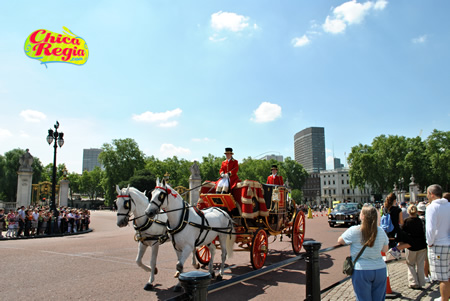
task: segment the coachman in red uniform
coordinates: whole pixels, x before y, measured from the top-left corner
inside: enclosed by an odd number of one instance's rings
[[[282,176],[277,174],[278,170],[277,165],[272,165],[271,172],[272,170],[272,174],[268,176],[266,184],[278,185],[283,186],[284,184]]]
[[[225,148],[226,160],[223,161],[219,172],[221,177],[218,182],[216,192],[228,193],[231,188],[232,190],[239,181],[240,181],[237,173],[239,169],[239,165],[237,160],[232,157],[233,153],[232,148]]]

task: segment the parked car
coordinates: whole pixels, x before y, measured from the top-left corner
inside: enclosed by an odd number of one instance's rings
[[[336,205],[332,212],[328,216],[328,222],[330,227],[334,227],[334,225],[344,224],[347,225],[356,225],[360,223],[359,217],[361,205],[357,203],[341,203]]]

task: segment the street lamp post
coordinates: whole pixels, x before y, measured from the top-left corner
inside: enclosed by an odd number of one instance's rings
[[[48,132],[47,141],[50,146],[54,141],[54,146],[53,144],[54,150],[53,166],[52,183],[52,193],[50,207],[54,217],[57,218],[59,214],[56,207],[56,172],[57,168],[56,163],[57,146],[62,147],[64,143],[64,138],[63,140],[64,133],[58,131],[59,126],[59,122],[57,120],[54,126],[55,130],[49,129]]]

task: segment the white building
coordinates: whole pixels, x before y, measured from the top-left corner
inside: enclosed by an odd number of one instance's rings
[[[331,205],[333,201],[348,202],[367,203],[371,202],[370,186],[366,185],[364,189],[350,187],[350,180],[349,173],[348,169],[339,169],[337,170],[328,170],[320,171],[321,191],[321,203],[325,204],[329,206]]]

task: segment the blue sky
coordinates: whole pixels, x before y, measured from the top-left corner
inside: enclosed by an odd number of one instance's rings
[[[265,153],[294,157],[293,141],[295,133],[310,126],[324,127],[328,162],[334,156],[345,162],[345,157],[357,143],[370,144],[374,137],[384,134],[426,138],[434,128],[444,131],[450,130],[450,20],[447,15],[450,8],[449,1],[382,0],[364,1],[183,1],[83,1],[71,2],[49,1],[0,1],[0,105],[0,155],[14,148],[29,148],[32,155],[39,157],[44,165],[52,162],[53,154],[45,139],[49,128],[58,120],[65,135],[65,144],[58,152],[58,163],[65,163],[71,172],[82,172],[82,149],[100,147],[114,139],[133,138],[144,153],[163,159],[174,156],[192,160],[211,154],[221,157],[225,147],[233,147],[237,160],[249,157],[257,158]],[[64,26],[83,38],[89,46],[89,59],[85,65],[49,64],[48,68],[26,56],[23,49],[26,38],[34,31],[42,28],[61,34]]]

